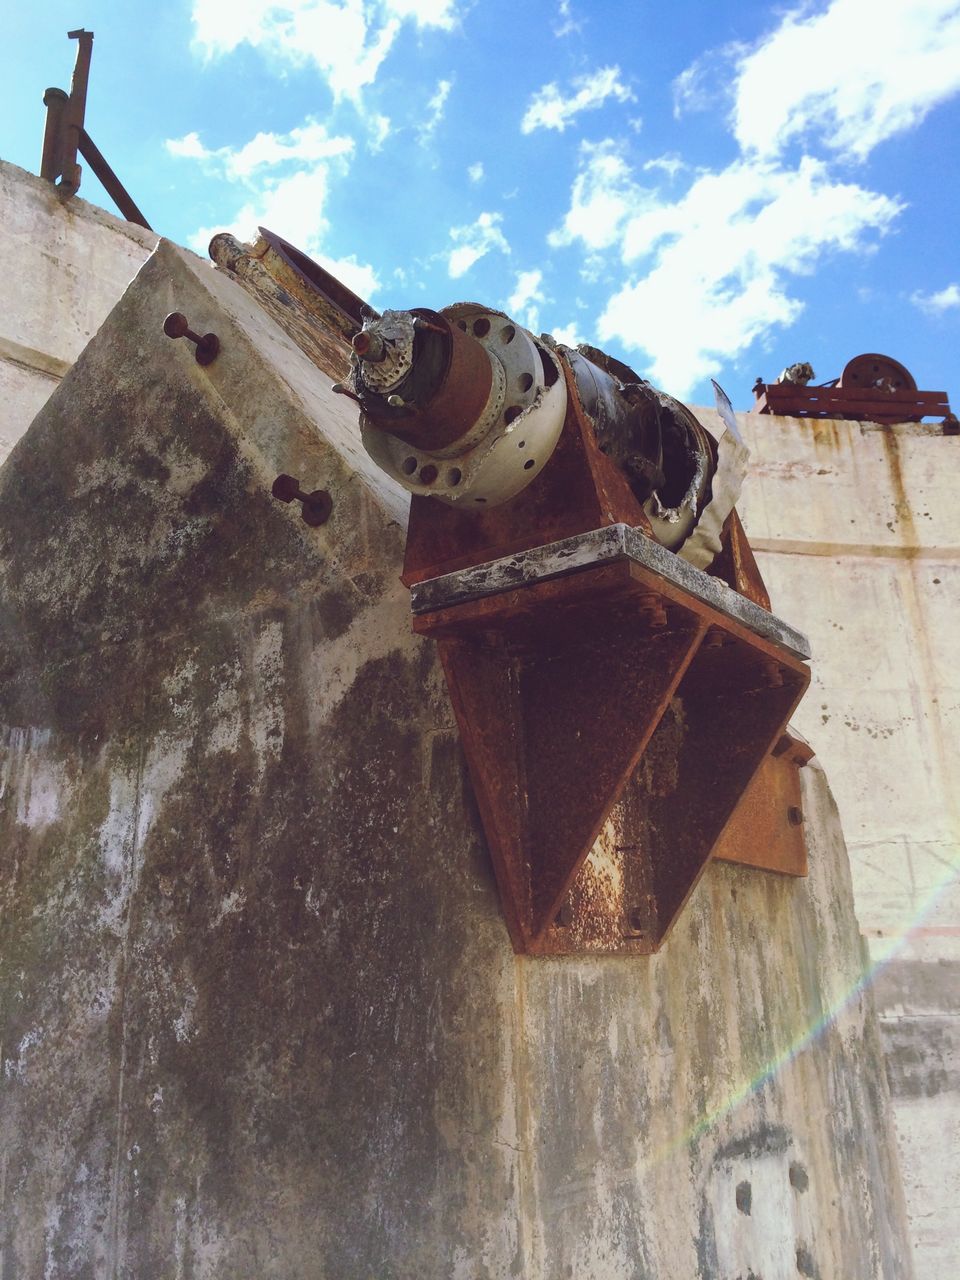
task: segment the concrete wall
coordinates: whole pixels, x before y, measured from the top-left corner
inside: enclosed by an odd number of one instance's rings
[[[0,463],[8,453],[107,315],[157,242],[157,236],[76,198],[62,204],[50,183],[0,160],[0,276],[3,304],[0,310]]]
[[[852,865],[857,914],[876,967],[875,984],[893,1098],[920,1280],[960,1274],[960,1239],[954,1217],[960,1198],[960,1173],[955,1156],[960,1140],[960,684],[955,653],[956,608],[960,593],[960,531],[954,490],[960,459],[960,437],[944,436],[936,426],[894,426],[743,415],[740,420],[754,457],[740,509],[778,613],[807,631],[813,644],[813,684],[794,721],[816,748],[836,794]]]
[[[516,960],[510,949],[435,649],[411,633],[407,592],[398,584],[404,503],[359,453],[352,408],[232,281],[163,244],[0,472],[0,719],[3,729],[0,985],[4,1101],[0,1116],[3,1276],[458,1280],[675,1280],[909,1277],[911,1267],[877,1026],[863,968],[841,828],[820,766],[803,773],[812,875],[799,881],[721,864],[710,867],[661,955],[641,960]],[[314,531],[268,495],[279,470],[332,493],[331,521]],[[163,314],[175,308],[221,336],[222,356],[206,371],[159,332]]]

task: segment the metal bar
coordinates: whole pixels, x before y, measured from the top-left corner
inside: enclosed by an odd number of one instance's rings
[[[81,128],[79,139],[80,154],[86,159],[94,173],[118,208],[125,219],[149,230],[152,228],[109,164],[94,143],[85,129]]]
[[[65,107],[70,96],[60,88],[51,87],[46,89],[42,100],[47,110],[46,115],[40,171],[40,176],[48,181],[55,183],[60,173],[60,160],[63,116]]]
[[[78,40],[78,51],[71,84],[71,91],[63,112],[61,132],[60,179],[59,190],[64,200],[72,197],[80,187],[81,171],[76,159],[84,123],[86,98],[90,64],[92,53],[93,33],[79,29],[68,33],[69,38]]]

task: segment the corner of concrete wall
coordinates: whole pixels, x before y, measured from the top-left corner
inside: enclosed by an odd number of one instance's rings
[[[660,955],[637,960],[515,959],[509,944],[442,674],[433,646],[413,635],[400,570],[404,503],[366,464],[345,402],[232,280],[161,244],[0,471],[0,902],[0,1012],[5,1098],[0,1120],[3,1275],[228,1277],[232,1280],[331,1277],[621,1280],[801,1275],[863,1280],[903,1280],[911,1271],[874,1014],[864,976],[842,833],[821,771],[808,767],[803,786],[813,869],[806,881],[713,864]],[[268,493],[279,470],[332,495],[331,520],[311,530]],[[221,336],[222,356],[206,369],[159,328],[171,309]]]

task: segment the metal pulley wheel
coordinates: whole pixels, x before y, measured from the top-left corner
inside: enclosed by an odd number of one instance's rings
[[[838,383],[839,387],[846,389],[855,388],[885,392],[916,391],[917,385],[915,379],[903,365],[891,357],[875,353],[866,353],[853,358],[845,366]]]

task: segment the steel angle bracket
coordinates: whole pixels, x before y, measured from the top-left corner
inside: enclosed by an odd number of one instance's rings
[[[643,954],[658,950],[707,864],[719,838],[755,775],[783,737],[786,723],[809,683],[809,646],[802,635],[721,581],[694,568],[629,525],[616,524],[412,585],[414,630],[437,640],[499,886],[506,921],[516,952],[530,954],[602,953]]]

